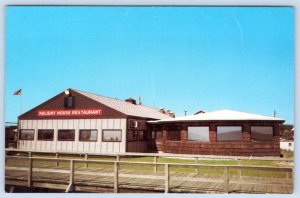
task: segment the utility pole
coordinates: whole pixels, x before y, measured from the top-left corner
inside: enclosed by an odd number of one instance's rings
[[[184,110],[185,114],[186,117],[187,110]]]

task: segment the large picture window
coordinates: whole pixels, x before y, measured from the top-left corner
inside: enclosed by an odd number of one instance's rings
[[[193,127],[188,127],[188,141],[196,141],[205,142],[209,142],[209,128],[208,126],[204,126],[202,127],[197,126]]]
[[[242,127],[240,126],[218,126],[217,129],[217,140],[220,141],[241,141],[242,139]]]
[[[97,140],[97,135],[98,133],[97,132],[99,131],[95,130],[87,130],[83,129],[85,130],[80,130],[79,133],[79,141],[89,141],[96,142]]]
[[[181,130],[180,126],[168,126],[167,137],[168,140],[177,141],[181,141]]]
[[[102,140],[105,142],[121,142],[122,132],[122,130],[117,130],[106,129],[102,130]]]
[[[168,140],[177,141],[181,141],[181,132],[179,131],[168,131],[167,134],[167,138]]]
[[[271,126],[251,126],[251,140],[258,141],[272,141],[273,137],[273,127]]]
[[[75,130],[73,129],[60,129],[62,130],[58,130],[58,141],[74,141],[75,139]]]
[[[21,129],[20,132],[20,140],[34,140],[34,129]]]
[[[54,130],[52,129],[39,129],[38,132],[38,140],[47,141],[53,141],[54,137]]]

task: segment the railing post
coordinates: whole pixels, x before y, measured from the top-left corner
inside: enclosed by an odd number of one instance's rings
[[[228,195],[229,191],[229,181],[228,170],[228,166],[225,166],[225,191]]]
[[[88,160],[88,154],[86,152],[85,156],[85,160]],[[85,168],[88,168],[88,162],[85,163]]]
[[[120,160],[120,156],[118,155],[116,155],[116,161],[119,162]]]
[[[286,179],[289,179],[289,173],[290,172],[286,171]],[[288,161],[287,160],[285,166],[287,169],[288,165]]]
[[[74,161],[72,160],[70,160],[70,183],[72,183],[73,185],[74,181]]]
[[[70,179],[68,187],[66,190],[66,192],[69,192],[75,190],[73,189],[74,181],[74,161],[72,160],[70,160]]]
[[[196,173],[199,174],[199,168],[200,167],[196,166]],[[196,159],[196,164],[199,164],[199,158],[198,157],[194,158]]]
[[[58,152],[56,152],[56,156],[55,156],[57,160],[56,161],[56,167],[60,166],[59,165],[59,161],[58,160],[59,156]]]
[[[169,164],[165,164],[165,193],[168,193],[169,191]]]
[[[29,159],[28,172],[28,185],[26,186],[31,187],[32,183],[32,170],[33,166],[32,168],[33,163],[33,159],[31,157],[27,158]]]
[[[29,150],[28,155],[28,157],[31,158],[32,156],[32,154]]]
[[[239,166],[238,171],[238,178],[241,178],[242,174],[241,173],[241,168]],[[239,158],[238,161],[238,166],[242,165],[241,164]]]
[[[155,162],[154,168],[154,172],[157,172],[157,156],[154,156],[154,164]]]
[[[118,162],[115,162],[114,165],[114,193],[118,193]]]

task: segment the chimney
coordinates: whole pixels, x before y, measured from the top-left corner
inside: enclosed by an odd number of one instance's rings
[[[129,98],[125,100],[126,102],[136,105],[136,100],[132,98]]]
[[[175,114],[171,111],[170,110],[169,116],[173,118],[175,118]]]
[[[159,111],[161,113],[165,114],[165,109],[164,108],[160,108]]]
[[[164,113],[167,115],[173,118],[175,118],[175,114],[170,110],[168,110]]]

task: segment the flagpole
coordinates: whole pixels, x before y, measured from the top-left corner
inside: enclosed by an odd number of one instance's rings
[[[20,95],[20,116],[22,113],[22,92]]]
[[[19,99],[20,101],[19,100],[20,104],[20,116],[22,113],[22,108],[23,104],[21,103],[23,103],[22,98],[22,89],[18,89],[20,90],[15,91],[13,95],[16,95],[20,97]]]

